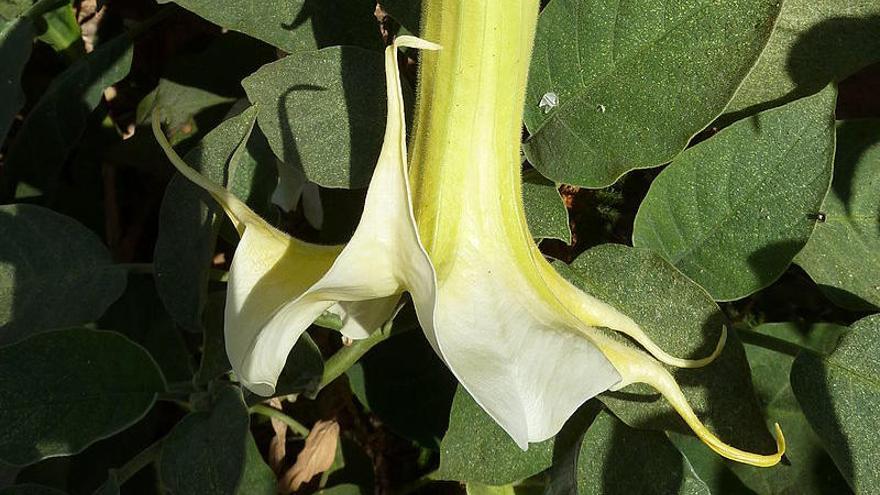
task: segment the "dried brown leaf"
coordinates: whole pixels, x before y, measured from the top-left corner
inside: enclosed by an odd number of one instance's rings
[[[270,441],[268,457],[269,465],[276,474],[282,472],[284,459],[286,455],[286,451],[287,425],[283,422],[275,418],[271,418],[271,425],[276,435]],[[273,398],[266,402],[271,407],[278,410],[282,410],[282,401],[278,398]]]
[[[306,439],[305,446],[298,456],[295,464],[287,471],[279,482],[279,493],[288,494],[297,490],[315,476],[329,469],[332,465],[335,458],[339,436],[339,424],[332,420],[327,421],[319,421],[314,425]]]

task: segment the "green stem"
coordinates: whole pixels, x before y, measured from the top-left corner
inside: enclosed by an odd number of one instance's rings
[[[401,495],[407,495],[416,491],[424,486],[429,484],[435,481],[434,477],[435,477],[439,470],[439,469],[430,472],[402,487],[398,493]]]
[[[162,440],[159,440],[151,445],[131,459],[121,467],[114,471],[117,481],[120,486],[131,478],[141,470],[155,461],[156,461],[161,450]]]
[[[303,425],[281,411],[264,404],[257,404],[250,407],[248,411],[252,414],[257,414],[278,420],[285,424],[295,432],[303,437],[307,437],[310,431],[310,430]]]
[[[208,272],[209,280],[217,282],[228,282],[229,275],[228,271],[220,269],[212,268]]]
[[[321,382],[319,387],[319,391],[328,385],[343,374],[365,354],[376,345],[390,337],[393,324],[393,319],[378,329],[366,339],[355,341],[352,345],[344,347],[338,351],[325,362],[324,371]]]
[[[783,340],[773,336],[759,333],[749,329],[737,329],[737,334],[744,343],[757,346],[793,357],[806,348],[796,344]]]

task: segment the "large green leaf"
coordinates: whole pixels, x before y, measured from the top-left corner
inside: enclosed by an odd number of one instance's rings
[[[463,387],[459,386],[454,398],[449,421],[449,428],[441,443],[440,466],[436,478],[495,485],[502,485],[526,478],[542,471],[550,466],[552,460],[554,439],[550,439],[543,442],[530,444],[527,451],[522,451],[509,436],[472,398]]]
[[[523,176],[523,198],[526,216],[531,234],[535,239],[551,238],[561,240],[566,243],[571,243],[571,231],[569,225],[568,213],[560,195],[556,184],[543,177],[535,171],[528,171]]]
[[[157,289],[166,307],[177,323],[190,330],[198,330],[202,326],[201,317],[205,301],[210,263],[215,251],[216,236],[223,218],[222,210],[207,193],[181,176],[176,175],[169,184],[160,208],[159,232],[154,253]],[[211,132],[184,157],[186,162],[216,183],[223,184],[261,214],[269,214],[269,198],[275,183],[276,163],[261,133],[254,128],[256,109],[248,108],[240,114],[225,121]]]
[[[236,495],[242,482],[252,483],[252,473],[244,477],[249,460],[256,460],[247,452],[252,449],[253,440],[249,433],[249,415],[238,388],[222,384],[212,394],[210,410],[191,413],[175,426],[163,443],[159,466],[160,478],[170,494],[205,495]],[[255,486],[262,487],[263,483],[257,482]]]
[[[245,458],[243,470],[236,494],[237,495],[274,495],[277,493],[275,475],[270,467],[265,463],[254,439],[252,435],[248,431],[245,441]]]
[[[94,442],[119,432],[141,418],[150,409],[158,393],[165,390],[164,380],[154,361],[144,349],[119,334],[85,329],[71,329],[37,334],[21,342],[0,348],[0,422],[4,427],[0,432],[0,460],[22,466],[48,457],[75,454]]]
[[[674,356],[689,358],[702,357],[711,354],[720,335],[723,316],[708,294],[653,252],[619,245],[604,244],[585,252],[569,267],[558,264],[557,269],[575,285],[628,315],[663,349]],[[672,372],[698,416],[723,439],[741,448],[761,452],[772,452],[775,444],[764,426],[764,421],[755,398],[742,345],[734,332],[729,331],[726,346],[717,359],[706,367],[694,369],[676,369]],[[621,391],[602,394],[599,398],[630,427],[690,432],[683,422],[663,398],[652,389],[643,385],[631,385]]]
[[[602,412],[588,429],[580,446],[577,469],[578,494],[646,494],[669,495],[673,494],[688,495],[710,495],[710,490],[694,471],[689,462],[669,441],[663,433],[637,430],[628,427],[608,412]]]
[[[347,372],[352,388],[359,400],[383,421],[393,431],[428,448],[437,449],[446,430],[452,401],[456,388],[456,382],[454,378],[430,346],[421,331],[408,331],[380,344],[366,355]]]
[[[697,133],[721,113],[759,55],[771,33],[781,2],[774,0],[686,0],[659,4],[652,0],[610,2],[603,0],[553,0],[541,14],[530,73],[525,120],[531,135],[524,148],[529,159],[543,174],[554,181],[593,187],[606,187],[630,170],[661,165],[676,156]],[[545,110],[538,105],[549,92],[558,96],[558,106]]]
[[[795,360],[791,372],[791,385],[807,419],[825,446],[835,463],[856,493],[875,493],[880,483],[880,471],[876,468],[880,462],[880,431],[877,427],[877,412],[880,407],[880,315],[874,315],[855,322],[836,350],[827,357],[807,351],[800,353]]]
[[[822,206],[825,219],[818,223],[806,246],[795,258],[795,262],[803,268],[833,302],[846,308],[864,310],[880,308],[880,215],[880,120],[844,121],[837,128],[837,150],[832,187]]]
[[[821,93],[757,115],[726,128],[710,139],[685,151],[654,181],[636,217],[633,236],[634,245],[653,249],[708,291],[716,300],[729,301],[744,297],[769,285],[779,277],[808,240],[816,224],[816,216],[830,185],[834,152],[834,111],[836,91],[830,86]]]
[[[355,45],[380,49],[381,45],[379,28],[374,15],[375,2],[368,0],[173,0],[181,6],[222,27],[241,32],[266,42],[290,53],[335,45]],[[167,3],[171,0],[159,0],[159,3]]]
[[[242,82],[250,100],[259,108],[258,122],[276,155],[288,164],[301,167],[309,180],[325,187],[356,188],[367,186],[380,150],[384,133],[385,105],[385,89],[384,68],[381,53],[354,47],[332,47],[321,50],[297,53],[265,66]]]
[[[822,324],[805,327],[792,323],[763,324],[743,334],[753,380],[760,403],[769,423],[778,422],[784,430],[787,446],[786,461],[772,468],[758,468],[724,460],[699,442],[676,438],[676,444],[685,454],[715,493],[733,492],[732,483],[741,484],[741,490],[750,490],[762,494],[793,494],[804,495],[848,492],[846,483],[833,464],[806,420],[789,386],[789,373],[794,354],[801,348],[813,349],[819,352],[831,352],[847,328],[829,324]]]
[[[193,376],[193,359],[188,350],[182,335],[165,309],[157,293],[156,285],[151,275],[131,274],[124,294],[107,311],[99,321],[100,328],[112,329],[124,335],[148,350],[159,366],[168,382],[187,383]]]
[[[820,91],[831,81],[838,81],[875,61],[880,60],[880,3],[873,0],[785,0],[775,29],[757,64],[738,90],[725,112],[736,114],[753,113],[773,106],[777,106]]]
[[[30,57],[35,31],[33,23],[29,17],[22,17],[0,25],[0,60],[4,60],[0,67],[0,119],[0,144],[5,139],[15,116],[25,103],[25,95],[21,85],[21,77],[26,63]]]
[[[387,13],[400,23],[406,29],[415,34],[419,33],[422,9],[422,4],[421,0],[380,0],[380,3]]]
[[[30,205],[0,205],[0,230],[3,234],[3,240],[0,244],[0,344],[9,343],[36,332],[87,323],[96,319],[122,294],[126,281],[125,270],[113,264],[109,252],[95,235],[74,220],[44,208]]]
[[[275,60],[277,56],[275,50],[261,42],[237,33],[229,32],[217,37],[203,50],[192,53],[184,53],[171,59],[164,70],[156,88],[139,103],[137,110],[137,124],[148,128],[143,132],[138,132],[125,143],[143,138],[157,153],[161,154],[149,129],[152,114],[157,108],[162,110],[166,134],[172,144],[176,146],[184,141],[200,139],[231,113],[235,113],[234,104],[245,97],[240,81],[265,64]]]
[[[581,254],[570,266],[555,262],[554,267],[566,278],[583,290],[608,303],[632,318],[654,339],[660,347],[682,358],[698,358],[712,353],[720,336],[724,319],[718,308],[703,290],[684,276],[658,255],[649,250],[614,244],[603,244]]]
[[[77,144],[91,114],[101,101],[104,89],[116,83],[126,76],[130,69],[133,51],[131,39],[125,33],[99,47],[89,54],[81,58],[53,80],[49,87],[27,116],[9,152],[5,166],[5,189],[1,193],[10,198],[14,193],[16,184],[22,182],[36,189],[44,192],[54,187],[62,167],[70,152]]]

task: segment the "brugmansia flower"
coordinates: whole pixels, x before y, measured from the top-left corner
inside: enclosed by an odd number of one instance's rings
[[[231,266],[226,311],[226,346],[234,371],[245,386],[258,394],[270,396],[291,348],[310,324],[327,309],[342,315],[342,334],[355,339],[366,337],[392,315],[404,290],[410,293],[426,338],[464,387],[522,448],[555,435],[577,407],[597,394],[639,382],[655,387],[707,445],[725,457],[762,467],[778,463],[785,445],[777,425],[778,452],[769,456],[745,452],[723,443],[702,425],[669,372],[662,366],[695,367],[707,364],[722,350],[724,334],[714,354],[701,360],[684,360],[667,355],[626,315],[575,288],[552,269],[538,249],[528,231],[521,196],[519,142],[527,72],[539,0],[478,1],[427,1],[422,34],[440,45],[412,37],[400,37],[385,52],[388,110],[384,144],[367,193],[363,216],[351,240],[344,248],[316,246],[297,240],[273,228],[223,188],[201,177],[174,154],[153,117],[154,132],[178,170],[208,191],[222,205],[242,236]],[[397,46],[423,49],[412,159],[408,168],[404,112],[397,63]],[[613,339],[599,326],[625,334],[642,346],[642,351]]]

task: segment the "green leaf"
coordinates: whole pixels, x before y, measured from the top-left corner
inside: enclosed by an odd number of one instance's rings
[[[619,245],[605,244],[585,252],[569,267],[556,263],[557,270],[576,286],[613,306],[630,317],[665,351],[677,357],[698,358],[711,354],[719,338],[723,317],[708,294],[653,252]],[[703,368],[670,370],[700,418],[724,440],[746,450],[773,453],[775,444],[767,431],[751,386],[748,364],[741,344],[735,333],[729,331],[724,350],[714,362]],[[681,419],[655,390],[644,385],[631,385],[618,392],[610,392],[600,395],[600,399],[622,420],[631,427],[690,432]]]
[[[543,442],[530,444],[527,451],[521,451],[509,436],[473,399],[463,387],[459,386],[454,398],[449,420],[449,428],[441,443],[440,464],[436,479],[444,479],[480,483],[490,485],[502,485],[523,479],[540,472],[550,466],[552,459],[554,439],[550,439]]]
[[[121,431],[140,419],[152,406],[158,393],[165,389],[164,380],[154,361],[144,349],[118,334],[84,329],[70,329],[39,334],[20,342],[0,349],[0,424],[5,425],[0,435],[0,460],[17,465],[28,464],[49,457],[75,454],[96,441]]]
[[[157,289],[166,307],[177,323],[189,330],[200,330],[211,261],[215,253],[216,237],[224,217],[222,210],[206,192],[178,174],[170,181],[160,208],[159,232],[154,253]],[[258,130],[254,131],[256,109],[251,107],[224,122],[205,136],[203,140],[183,158],[188,164],[216,183],[223,184],[259,213],[268,215],[271,190],[277,182],[275,160],[267,149],[265,139]]]
[[[0,489],[0,495],[66,495],[65,492],[50,487],[27,483],[29,484],[13,485]]]
[[[289,165],[301,167],[308,179],[324,187],[358,188],[367,186],[379,154],[384,134],[385,104],[385,88],[384,69],[381,52],[352,47],[333,47],[321,50],[297,53],[263,67],[242,82],[250,100],[259,109],[258,122],[276,156]]]
[[[392,431],[427,448],[437,449],[447,428],[450,409],[456,388],[456,381],[428,343],[420,330],[406,332],[378,345],[347,371],[352,388],[361,403],[380,418]]]
[[[83,324],[97,319],[123,292],[126,282],[125,270],[113,264],[109,252],[95,235],[74,220],[44,208],[31,205],[0,205],[0,230],[3,234],[3,241],[0,245],[0,345],[15,341],[40,331]]]
[[[843,121],[837,128],[838,144],[831,190],[825,199],[821,209],[825,216],[825,222],[820,221],[805,247],[795,258],[795,262],[802,267],[834,303],[849,309],[868,310],[880,308],[880,186],[880,120]]]
[[[726,110],[732,114],[741,115],[780,105],[818,92],[832,81],[839,81],[880,58],[880,4],[870,0],[785,0],[775,29],[757,64],[745,80]]]
[[[561,240],[566,243],[571,243],[571,233],[569,225],[568,213],[556,184],[543,177],[535,171],[529,171],[523,175],[523,198],[528,225],[532,235],[535,239],[551,238]]]
[[[785,271],[794,257],[805,245],[816,224],[815,218],[830,185],[834,152],[834,111],[836,91],[831,86],[821,93],[736,123],[683,153],[655,179],[636,217],[633,236],[634,245],[653,249],[708,291],[716,301],[730,301],[745,297],[771,284]]]
[[[663,433],[632,429],[607,412],[601,412],[586,432],[580,447],[577,470],[578,492],[585,494],[667,494],[710,495],[710,490],[694,471],[690,464]]]
[[[203,319],[204,324],[203,333],[203,342],[201,350],[201,359],[199,369],[194,379],[194,383],[204,386],[214,379],[218,378],[231,371],[231,365],[226,354],[224,336],[224,315],[226,291],[212,293],[207,295]]]
[[[422,10],[422,5],[421,0],[380,0],[380,4],[387,13],[411,33],[418,35],[420,29],[420,25]]]
[[[193,361],[183,337],[168,314],[158,296],[153,276],[130,274],[124,295],[113,304],[99,322],[101,328],[112,329],[124,335],[148,350],[159,366],[168,382],[188,382],[193,376]]]
[[[22,17],[0,25],[0,60],[4,60],[0,67],[0,92],[3,96],[0,100],[0,144],[4,141],[15,116],[21,109],[25,102],[25,95],[21,85],[21,77],[32,50],[35,28],[29,17]]]
[[[38,39],[52,47],[56,52],[64,54],[68,60],[73,61],[85,54],[82,38],[82,33],[74,12],[72,3],[68,3],[57,8],[49,11],[42,15],[37,22],[37,26],[41,28],[39,34]]]
[[[359,486],[354,484],[342,484],[314,492],[318,495],[366,495],[373,492],[371,491],[366,491]]]
[[[717,306],[705,292],[655,253],[646,249],[633,248],[616,244],[604,244],[583,252],[570,266],[558,262],[553,264],[560,274],[586,292],[606,302],[633,319],[662,348],[679,357],[692,359],[702,357],[712,353],[720,337],[724,319]]]
[[[202,315],[205,305],[211,261],[215,253],[215,244],[223,216],[223,210],[208,197],[206,193],[195,186],[187,179],[176,174],[168,184],[159,210],[159,229],[154,252],[154,262],[157,290],[168,312],[177,324],[190,331],[199,331],[202,327]]]
[[[276,486],[276,479],[274,474],[270,467],[265,463],[253,437],[248,430],[245,442],[245,457],[242,475],[236,494],[241,495],[274,495],[277,493]]]
[[[515,491],[512,485],[495,486],[476,483],[468,483],[466,486],[466,495],[515,495]]]
[[[149,128],[153,111],[160,107],[163,113],[166,134],[172,144],[176,146],[184,141],[200,139],[230,114],[234,114],[234,104],[245,96],[240,81],[263,65],[276,59],[275,50],[261,42],[237,33],[225,33],[218,37],[203,50],[192,53],[185,53],[170,60],[156,88],[139,103],[137,110],[137,124],[147,127],[146,132],[137,132],[128,142],[141,136],[162,157]]]
[[[24,12],[34,4],[33,0],[0,0],[0,20],[6,20],[10,21],[14,19]]]
[[[289,355],[277,382],[274,396],[283,396],[302,393],[309,397],[313,397],[318,391],[324,371],[324,360],[319,348],[308,334],[304,333],[298,340]],[[264,400],[265,398],[248,393],[247,398],[250,403]]]
[[[335,45],[355,45],[381,50],[382,43],[378,25],[374,15],[375,2],[367,0],[173,0],[179,5],[222,27],[241,32],[266,42],[290,53]],[[159,3],[167,3],[172,0],[159,0]]]
[[[759,55],[769,37],[780,8],[778,0],[738,0],[732,1],[688,0],[658,5],[654,0],[641,0],[615,3],[596,0],[553,0],[541,14],[530,73],[525,120],[531,135],[524,148],[531,163],[552,181],[594,187],[608,186],[629,170],[658,166],[674,158],[696,134],[721,113]],[[546,112],[538,105],[548,92],[558,95],[558,105]]]
[[[79,141],[91,114],[101,101],[104,89],[118,82],[129,73],[132,57],[132,43],[128,35],[120,35],[77,61],[53,80],[49,87],[28,115],[19,131],[7,157],[4,194],[7,198],[13,196],[16,184],[20,182],[44,192],[54,189],[63,165],[69,154]]]
[[[856,493],[872,493],[880,484],[880,472],[876,468],[880,461],[880,431],[877,427],[876,411],[880,410],[880,356],[880,315],[873,315],[856,322],[842,339],[836,350],[828,356],[821,356],[811,352],[801,352],[795,360],[791,372],[791,386],[807,419],[825,446],[835,463]]]
[[[193,495],[203,494],[210,495],[237,494],[242,480],[251,481],[252,472],[247,478],[243,476],[249,456],[247,451],[253,440],[249,433],[249,415],[238,388],[222,384],[213,393],[211,410],[192,412],[175,426],[163,443],[159,466],[160,477],[163,484],[170,493]],[[257,486],[263,486],[261,481]]]

